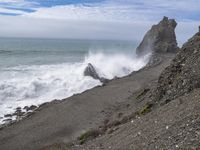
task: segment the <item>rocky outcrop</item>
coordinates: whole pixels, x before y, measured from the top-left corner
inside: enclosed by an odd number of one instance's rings
[[[99,76],[96,70],[92,64],[90,63],[88,63],[88,64],[84,71],[84,76],[89,76],[97,80],[99,80],[103,83],[109,82],[107,81],[109,80],[102,77]]]
[[[100,78],[97,72],[96,71],[96,70],[92,64],[90,63],[88,63],[88,64],[84,71],[84,76],[89,76],[95,79],[98,79],[99,81]]]
[[[161,75],[158,82],[158,86],[156,90],[156,99],[163,102],[167,102],[172,100],[197,88],[200,88],[200,30],[199,32],[186,42],[181,49],[172,62],[171,65],[164,70]]]
[[[177,25],[176,21],[173,19],[169,19],[166,17],[164,17],[162,21],[158,22],[160,23],[156,25],[153,25],[151,29],[146,33],[142,41],[136,50],[137,55],[140,56],[144,55],[150,52],[156,53],[171,52],[175,53],[179,49],[177,45],[176,37],[175,33],[175,29]]]

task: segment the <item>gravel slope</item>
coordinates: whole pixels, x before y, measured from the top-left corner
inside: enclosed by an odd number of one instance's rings
[[[78,138],[83,132],[93,128],[97,128],[104,123],[106,119],[112,120],[112,117],[115,118],[115,114],[120,110],[124,111],[124,115],[126,115],[132,111],[127,111],[132,108],[136,109],[135,106],[142,106],[144,102],[138,102],[130,103],[133,101],[131,97],[133,97],[135,93],[149,86],[154,86],[160,74],[165,67],[168,66],[171,60],[175,56],[170,54],[164,55],[161,63],[150,68],[146,68],[127,77],[122,78],[114,80],[110,82],[105,86],[95,88],[78,95],[73,96],[69,98],[59,102],[53,102],[45,105],[39,108],[34,114],[23,120],[17,123],[5,128],[0,131],[0,149],[5,150],[31,150],[40,149],[53,143],[64,143],[64,145],[69,142]],[[112,138],[111,141],[108,141],[104,148],[107,149],[107,146],[112,145],[117,145],[115,142],[119,144],[119,139],[112,141]],[[121,106],[126,106],[130,108],[128,110]],[[121,142],[122,145],[126,143]],[[132,105],[138,103],[138,105]],[[91,149],[90,145],[88,148]],[[124,129],[126,126],[124,124]],[[125,131],[129,132],[130,130]]]

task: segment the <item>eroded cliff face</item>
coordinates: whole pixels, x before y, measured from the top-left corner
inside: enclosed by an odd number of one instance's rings
[[[173,19],[169,19],[166,17],[164,17],[157,25],[153,25],[151,29],[146,33],[142,41],[136,50],[137,55],[140,56],[145,55],[145,54],[150,52],[154,53],[158,53],[171,52],[175,53],[179,49],[177,45],[176,37],[175,33],[175,29],[177,25],[176,21]]]
[[[172,62],[170,66],[165,69],[160,76],[158,81],[158,85],[156,91],[156,99],[163,102],[167,102],[193,90],[197,88],[200,88],[200,30],[199,32],[186,42],[181,49]]]

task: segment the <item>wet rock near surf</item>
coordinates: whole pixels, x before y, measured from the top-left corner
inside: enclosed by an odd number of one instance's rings
[[[170,66],[165,69],[160,76],[158,82],[158,86],[156,90],[155,99],[161,101],[162,103],[166,103],[180,96],[188,93],[194,90],[195,89],[200,88],[200,36],[200,31],[196,34],[184,44],[180,51],[176,56],[172,62]]]
[[[177,25],[176,21],[173,19],[168,19],[168,17],[164,17],[157,25],[153,25],[151,29],[146,33],[142,41],[138,47],[137,46],[136,52],[138,56],[141,56],[151,52],[154,54],[155,53],[164,53],[169,52],[176,53],[179,49],[177,45],[176,37],[175,33],[175,29]]]
[[[105,78],[99,76],[94,66],[90,63],[88,63],[88,64],[84,71],[84,76],[89,76],[93,78],[94,79],[101,81],[103,83],[107,83],[109,80]]]
[[[22,109],[23,108],[19,107],[16,108],[14,113],[6,114],[0,119],[3,119],[3,126],[1,127],[9,125],[13,123],[17,122],[33,113],[38,107],[34,105],[30,105],[32,106],[26,106]]]
[[[26,107],[22,108],[28,112],[29,111],[33,111],[38,107],[34,105],[30,105],[32,106],[24,106]]]
[[[100,78],[97,72],[96,71],[96,70],[92,64],[90,63],[88,63],[88,64],[84,71],[84,76],[89,76],[95,79],[100,79]]]
[[[26,112],[22,111],[21,107],[17,107],[15,112],[11,115],[16,116],[18,117],[16,118],[18,118],[22,117],[25,113]]]

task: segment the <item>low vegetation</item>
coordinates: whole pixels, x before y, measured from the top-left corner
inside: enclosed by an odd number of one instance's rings
[[[146,103],[138,112],[138,115],[144,115],[150,112],[153,106],[154,105],[150,103]]]
[[[151,89],[144,89],[140,91],[136,97],[136,99],[139,99],[143,96],[147,94],[147,92]]]
[[[84,144],[87,140],[92,139],[98,136],[99,136],[100,132],[100,130],[90,130],[88,131],[87,131],[82,134],[78,137],[78,140],[80,144]]]

